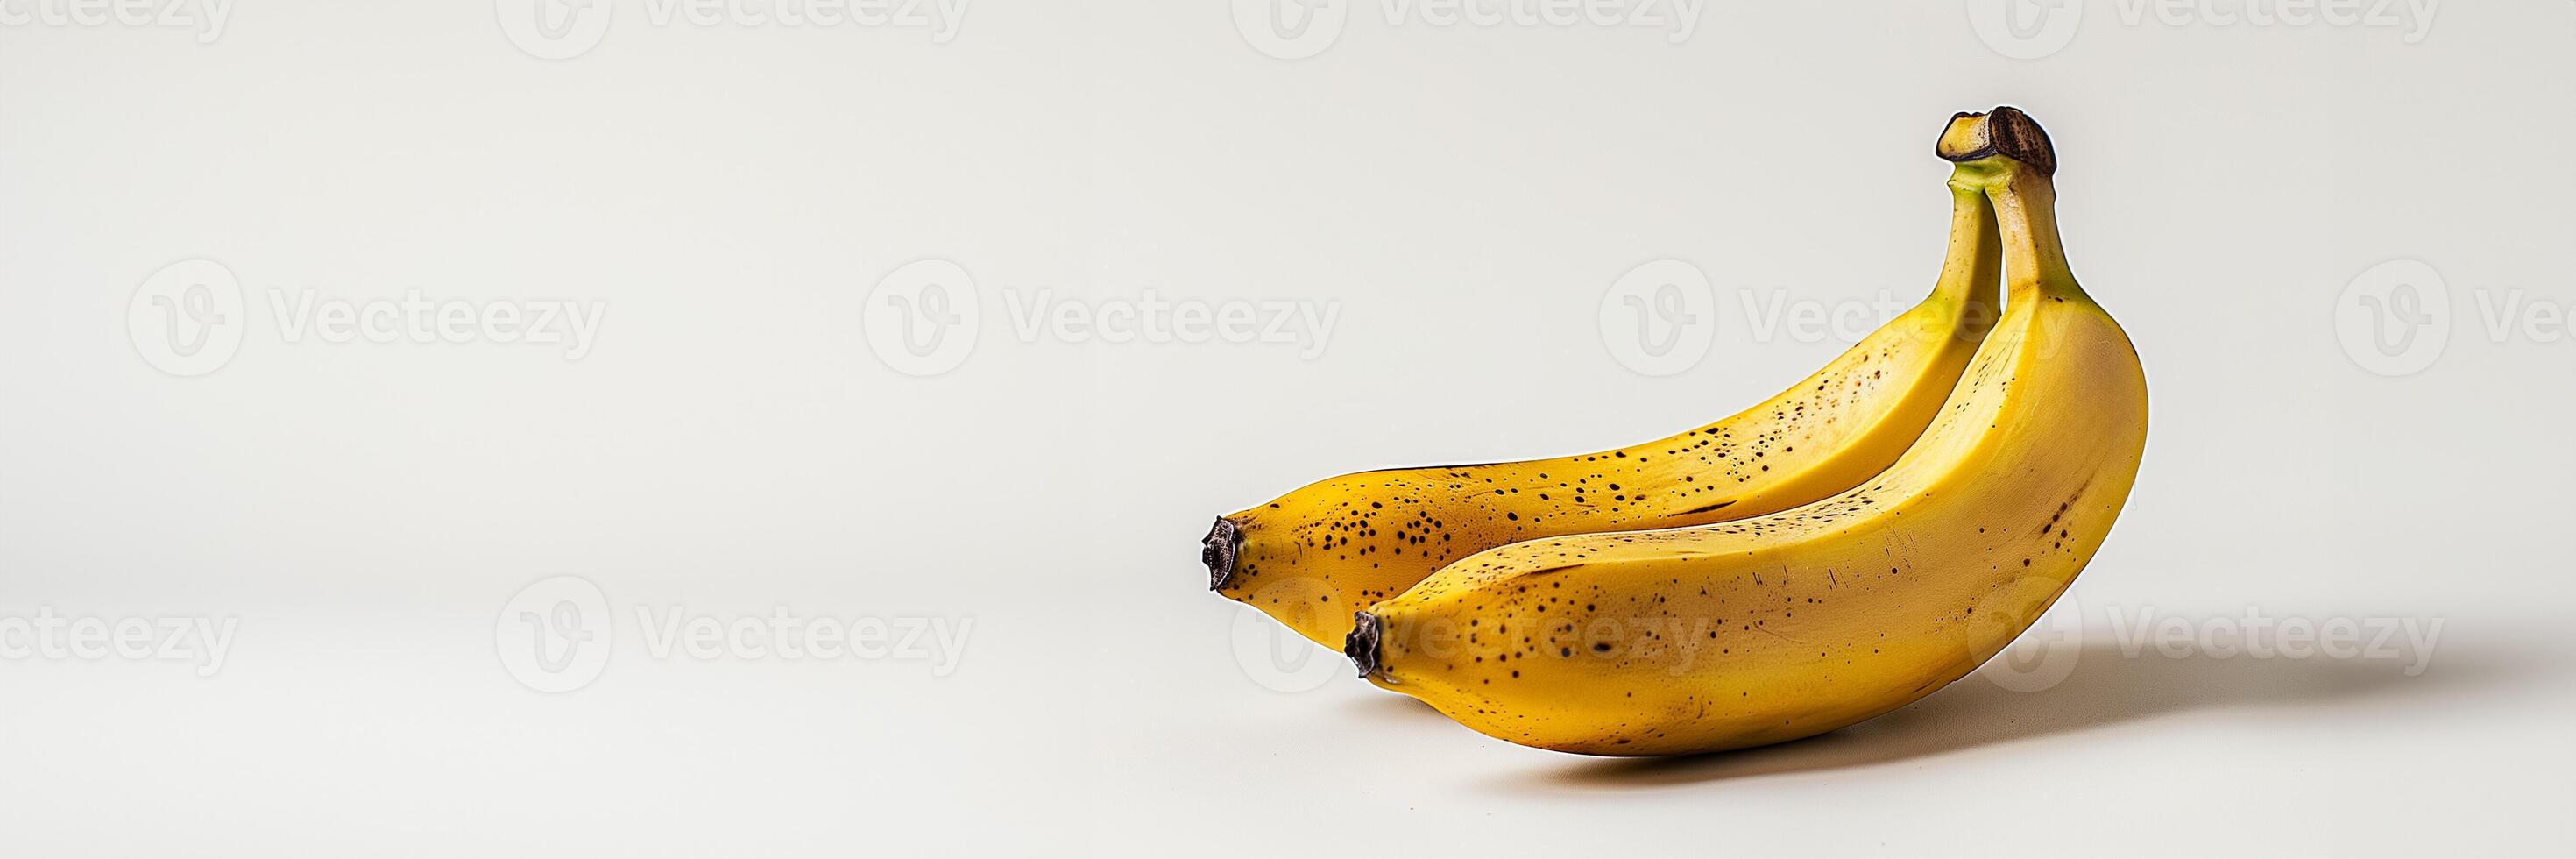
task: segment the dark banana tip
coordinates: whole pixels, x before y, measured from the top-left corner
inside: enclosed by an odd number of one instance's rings
[[[1208,570],[1210,591],[1221,590],[1233,579],[1241,542],[1241,534],[1237,525],[1230,519],[1221,517],[1216,519],[1208,534],[1203,538],[1202,561]]]
[[[2009,106],[1999,106],[1989,113],[1963,112],[1956,114],[1944,131],[1935,149],[1942,158],[1956,162],[2000,155],[2029,166],[2044,176],[2053,176],[2057,163],[2052,143],[2044,129],[2020,109]]]
[[[1383,623],[1374,615],[1362,611],[1355,612],[1353,628],[1346,638],[1344,652],[1353,662],[1361,678],[1369,677],[1379,669],[1379,650]]]

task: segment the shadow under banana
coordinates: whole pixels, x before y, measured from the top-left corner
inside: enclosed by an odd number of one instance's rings
[[[2094,730],[2191,711],[2310,706],[2444,694],[2468,687],[2535,679],[2549,670],[2547,658],[2493,652],[2443,652],[2415,676],[2407,676],[2402,659],[2216,656],[2196,651],[2176,658],[2149,644],[2131,654],[2115,643],[2084,644],[2071,671],[2060,682],[2032,691],[2016,691],[1979,674],[1897,711],[1826,735],[1767,747],[1683,757],[1591,759],[1542,771],[1535,780],[1545,789],[1608,790],[1663,787],[1758,776],[1834,770],[1903,761],[2017,741]]]

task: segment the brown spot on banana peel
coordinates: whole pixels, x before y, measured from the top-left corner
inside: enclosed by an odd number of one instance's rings
[[[1733,505],[1736,501],[1730,500],[1692,509],[1669,515],[1668,517],[1688,516],[1715,511]]]

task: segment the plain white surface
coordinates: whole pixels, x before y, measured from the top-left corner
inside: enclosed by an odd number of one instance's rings
[[[778,852],[1375,855],[2544,854],[2569,846],[2570,736],[2567,386],[2576,338],[2542,323],[2491,334],[2480,308],[2570,304],[2576,4],[2440,4],[2426,28],[2124,20],[2127,3],[2084,3],[2080,30],[2045,57],[2007,58],[1956,3],[1711,5],[1680,45],[1655,28],[1393,25],[1364,3],[1320,55],[1289,62],[1256,51],[1225,4],[975,2],[953,28],[694,25],[623,2],[595,46],[543,61],[510,40],[502,4],[239,4],[205,45],[191,28],[31,23],[0,26],[0,618],[228,619],[238,632],[212,677],[184,658],[9,657],[0,671],[0,826],[22,855],[742,855]],[[2085,634],[2070,674],[2027,693],[1976,676],[1901,713],[1819,740],[1715,759],[1616,763],[1509,747],[1338,673],[1317,689],[1270,655],[1260,625],[1204,591],[1194,544],[1210,517],[1357,468],[1554,454],[1650,438],[1751,404],[1831,357],[1842,341],[1760,334],[1741,299],[1825,306],[1918,294],[1936,273],[1948,203],[1930,141],[1952,110],[2024,106],[2058,141],[2063,222],[2076,272],[2141,346],[2156,410],[2146,465],[2115,534],[2051,622]],[[372,301],[418,289],[431,300],[600,302],[606,310],[587,355],[528,344],[287,341],[269,296]],[[655,658],[636,610],[652,616],[854,618],[970,624],[955,659]],[[1130,306],[1149,289],[1165,299],[1339,308],[1320,343],[1117,343],[1016,335],[1012,308],[1040,300]],[[2220,617],[2442,623],[2429,661],[2125,653],[2118,627],[2143,613],[2210,630]],[[1664,377],[1623,367],[1602,340],[1603,292],[1632,267],[1668,258],[1708,273],[1720,311],[1706,358]],[[916,378],[878,358],[861,315],[888,273],[919,259],[953,262],[977,284],[982,337],[952,370]],[[202,376],[163,373],[128,323],[154,272],[190,259],[220,263],[244,296],[239,351]],[[575,692],[535,692],[509,669],[516,596],[556,575],[595,585],[614,635],[604,670]],[[2338,328],[2365,273],[2401,258],[2431,265],[2448,300],[2448,343],[2405,376],[2375,374]]]

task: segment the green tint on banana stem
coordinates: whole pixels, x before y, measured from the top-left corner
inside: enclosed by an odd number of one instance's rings
[[[1377,470],[1330,478],[1217,520],[1202,542],[1212,590],[1257,607],[1326,648],[1343,644],[1354,612],[1405,591],[1450,561],[1502,544],[1563,535],[1718,523],[1793,508],[1859,485],[1892,464],[1928,425],[1998,316],[2001,240],[1988,196],[1954,173],[1952,229],[1941,275],[1929,296],[1788,390],[1730,417],[1657,441],[1592,454],[1516,462]],[[1559,393],[1558,403],[1568,410],[1594,407],[1577,394]]]

